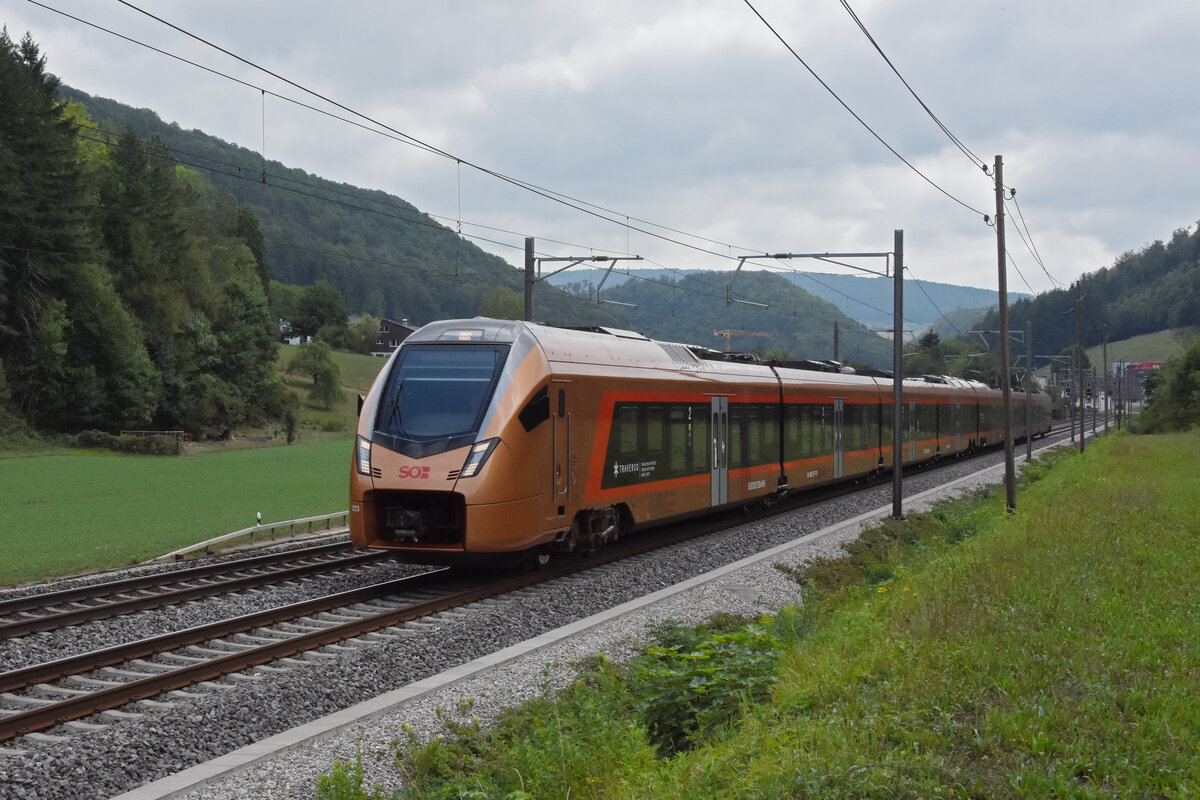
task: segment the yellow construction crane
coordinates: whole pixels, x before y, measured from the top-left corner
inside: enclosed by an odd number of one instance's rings
[[[773,334],[767,332],[727,329],[722,330],[714,330],[714,335],[724,336],[725,340],[725,352],[731,352],[731,338],[735,335],[741,336],[768,337]]]

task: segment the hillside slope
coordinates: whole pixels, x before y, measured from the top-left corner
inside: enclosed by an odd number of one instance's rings
[[[437,319],[475,316],[479,311],[482,294],[500,285],[523,293],[523,274],[501,258],[484,251],[397,196],[337,183],[264,159],[260,154],[201,132],[162,121],[152,110],[138,109],[63,86],[60,96],[82,104],[91,117],[106,129],[120,133],[130,128],[143,141],[159,136],[180,163],[200,172],[212,184],[231,193],[257,216],[265,241],[271,278],[287,284],[308,285],[322,279],[337,288],[350,309],[421,324]],[[538,318],[561,324],[623,324],[618,316],[548,286],[538,286],[537,297]]]

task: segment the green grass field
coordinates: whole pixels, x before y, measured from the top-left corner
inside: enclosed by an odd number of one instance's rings
[[[73,573],[130,564],[254,524],[257,511],[268,522],[345,511],[347,505],[352,439],[340,437],[316,442],[169,457],[130,456],[108,453],[78,452],[0,459],[0,550],[0,585],[10,585]]]
[[[1189,341],[1194,340],[1200,331],[1196,329],[1178,329],[1158,332],[1134,337],[1125,340],[1108,343],[1108,362],[1124,361],[1133,362],[1163,362],[1182,355]],[[1103,348],[1099,346],[1086,349],[1087,356],[1093,365],[1101,367],[1103,360]]]
[[[345,396],[330,409],[325,409],[308,401],[307,396],[312,387],[312,381],[304,376],[286,374],[284,370],[297,351],[295,346],[281,345],[277,359],[277,366],[284,382],[301,396],[300,422],[304,426],[320,430],[349,434],[353,432],[357,413],[357,395],[366,394],[379,371],[386,362],[385,358],[334,351],[332,356],[340,371],[341,383]]]
[[[147,457],[51,449],[36,443],[0,454],[0,544],[5,556],[0,562],[0,587],[129,564],[252,525],[258,511],[267,522],[341,512],[347,508],[348,474],[359,392],[365,394],[386,359],[336,352],[345,398],[328,410],[307,401],[311,380],[282,373],[296,348],[282,346],[277,360],[283,380],[301,396],[298,444],[264,447],[252,439],[262,433],[279,445],[282,431],[250,431],[231,442],[198,444],[182,457]]]

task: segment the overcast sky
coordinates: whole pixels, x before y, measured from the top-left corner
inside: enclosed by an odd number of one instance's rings
[[[652,267],[728,269],[747,253],[889,252],[895,229],[903,229],[910,277],[995,289],[997,282],[996,236],[981,216],[996,212],[993,181],[935,125],[837,0],[728,0],[610,0],[588,3],[535,0],[268,0],[138,1],[132,5],[458,159],[604,208],[604,216],[629,217],[632,229],[545,199],[458,162],[315,113],[271,94],[348,114],[114,0],[44,0],[46,5],[250,83],[242,86],[22,0],[0,0],[0,18],[14,40],[30,32],[63,82],[242,145],[319,176],[397,194],[515,264],[522,263],[523,238],[534,236],[539,255],[638,254]],[[1044,269],[1022,241],[1016,205],[1008,204],[1009,289],[1041,293],[1200,220],[1199,4],[1182,0],[908,0],[848,0],[858,17],[918,96],[967,149],[990,167],[998,154]],[[822,86],[821,80],[908,163],[894,155]],[[792,260],[787,268],[844,272],[818,262]],[[754,9],[780,34],[818,79],[773,35]]]

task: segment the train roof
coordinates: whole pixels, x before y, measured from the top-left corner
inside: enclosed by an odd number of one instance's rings
[[[437,321],[420,328],[405,340],[405,344],[436,343],[515,343],[524,337],[530,337],[526,345],[537,344],[550,361],[682,370],[710,371],[731,374],[762,374],[772,368],[782,371],[812,373],[810,380],[831,383],[867,383],[893,379],[890,371],[853,372],[834,360],[807,360],[766,363],[753,353],[727,353],[704,346],[655,340],[635,331],[600,326],[566,327],[537,323],[476,317],[467,319]],[[989,386],[979,381],[951,376],[925,375],[903,379],[906,386],[943,386],[972,391],[991,390]]]

